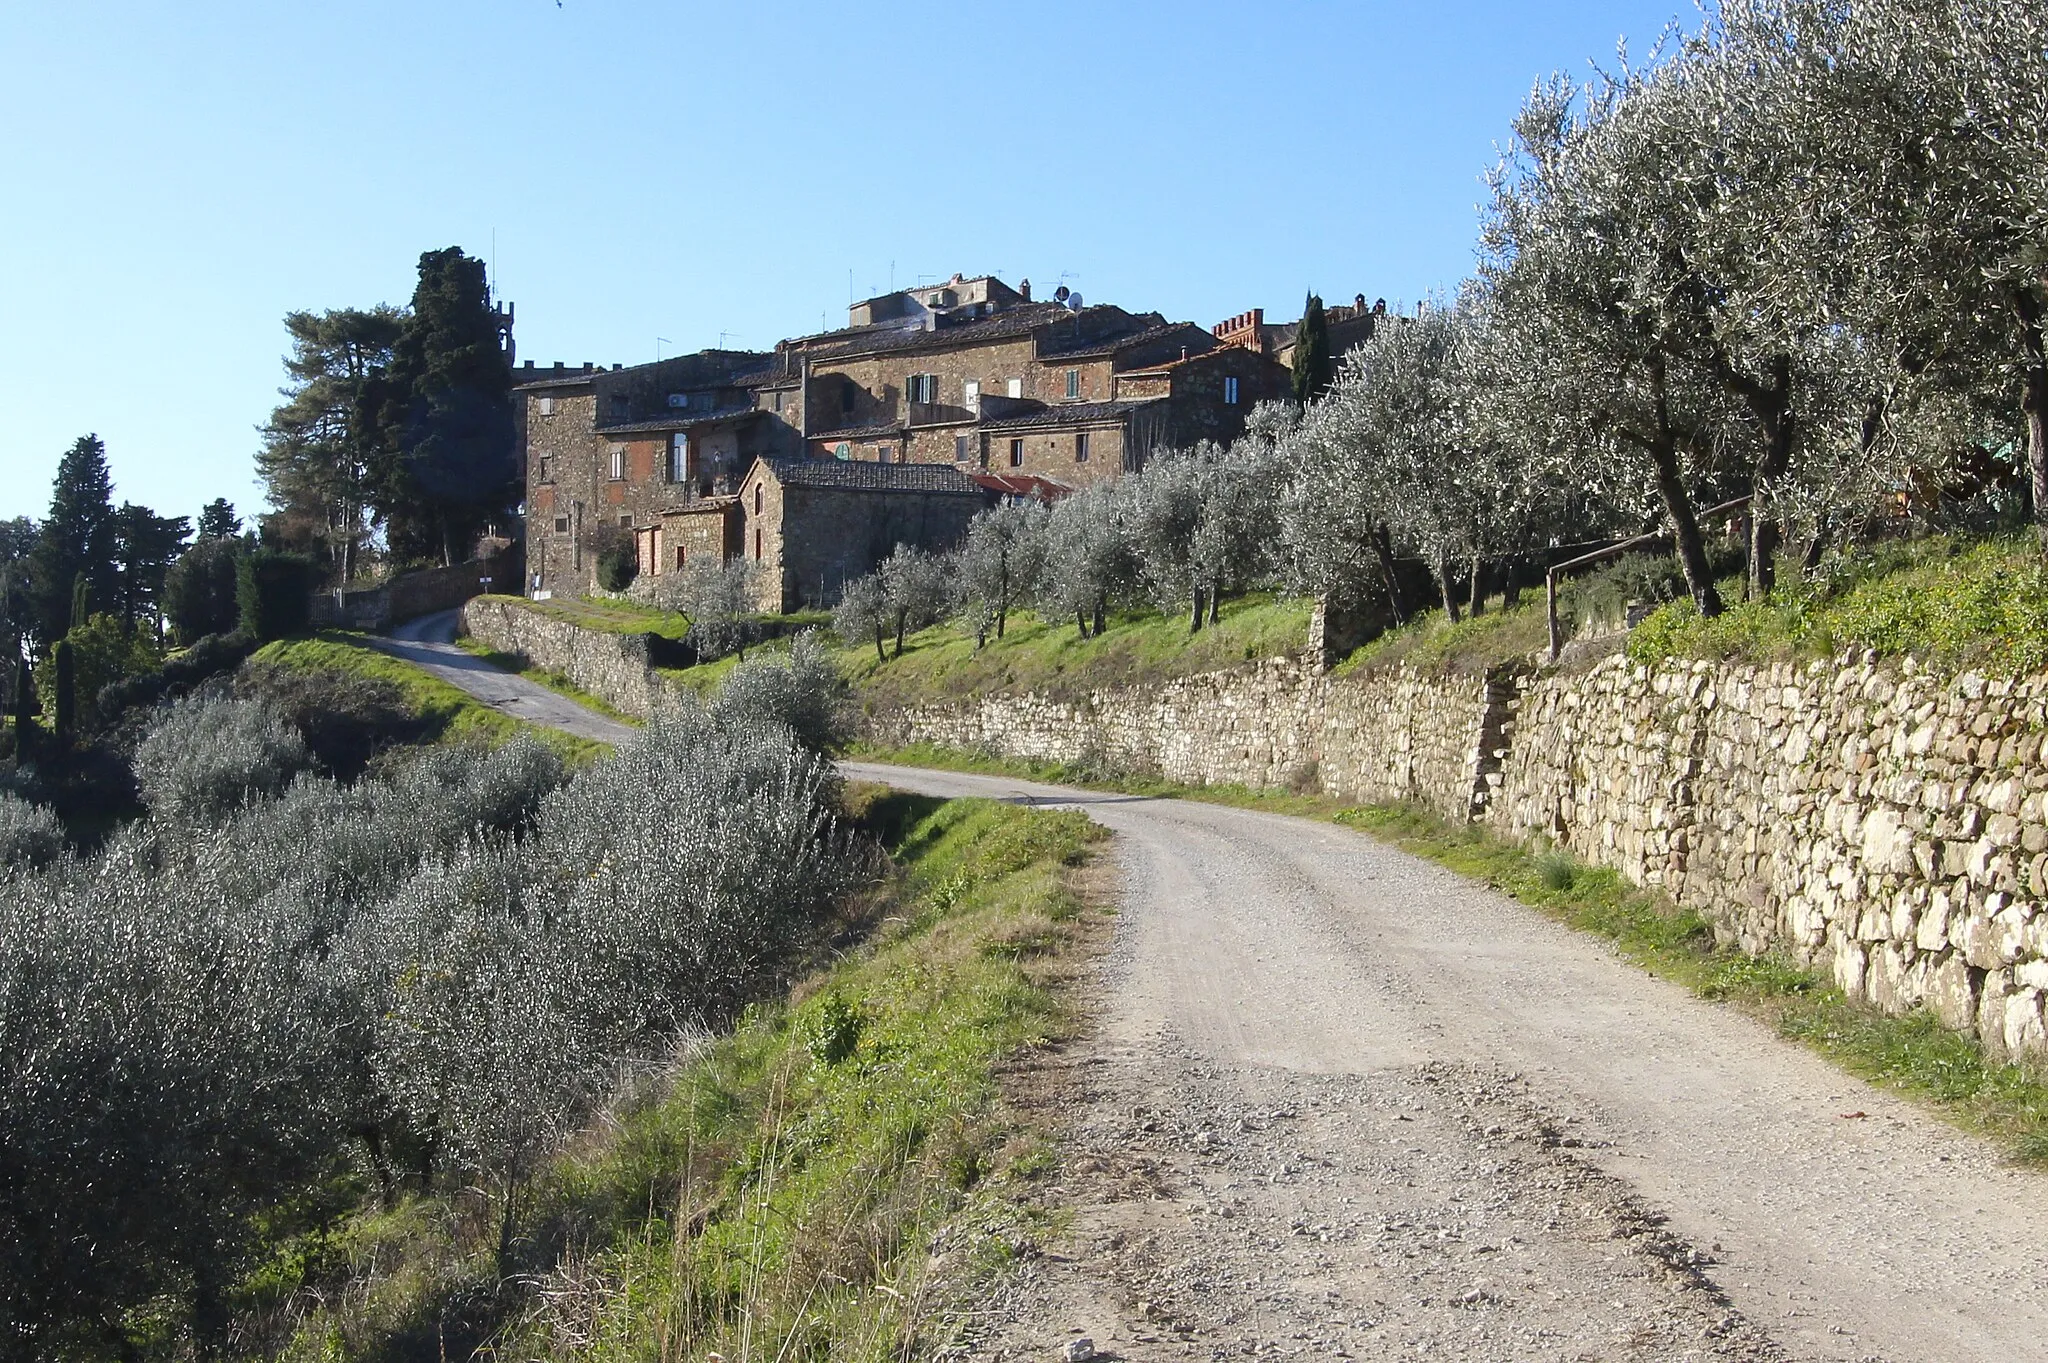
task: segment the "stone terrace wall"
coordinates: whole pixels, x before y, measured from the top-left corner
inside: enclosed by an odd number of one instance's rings
[[[1526,693],[1492,818],[1510,835],[1545,834],[1641,883],[1659,884],[1749,951],[1776,949],[1829,970],[1845,992],[1899,1012],[1924,1003],[1952,1027],[1975,1032],[1992,1056],[2048,1050],[2042,995],[2048,988],[2048,921],[2040,902],[2048,885],[2048,768],[2041,749],[2048,726],[2048,678],[2001,681],[1864,662],[1766,667],[1699,664],[1649,669],[1615,658],[1584,677],[1542,680]]]
[[[515,601],[481,597],[469,600],[462,609],[462,621],[469,635],[494,650],[526,659],[532,665],[558,674],[623,713],[644,718],[676,697],[672,684],[649,666],[648,648],[644,636],[586,629],[532,610]]]
[[[1490,784],[1483,776],[1479,738],[1486,726],[1490,687],[1477,679],[1435,680],[1400,671],[1331,680],[1289,659],[1274,659],[1254,666],[1175,679],[1156,685],[1101,690],[1071,701],[1033,694],[984,696],[962,704],[932,704],[868,717],[869,736],[886,744],[928,743],[1013,757],[1064,762],[1096,761],[1185,783],[1322,789],[1356,801],[1419,803],[1451,818],[1468,818]]]
[[[1897,1012],[1924,1004],[1997,1056],[2048,1052],[2043,1009],[2048,980],[2048,677],[2009,683],[1864,662],[1766,667],[1697,663],[1650,669],[1614,657],[1579,675],[1444,679],[1399,672],[1330,679],[1286,661],[1065,700],[1003,695],[870,717],[871,736],[1067,762],[1092,758],[1190,783],[1312,786],[1342,800],[1415,802],[1451,818],[1481,818],[1515,839],[1546,838],[1699,911],[1723,938],[1754,952],[1776,949],[1830,972],[1845,992]]]

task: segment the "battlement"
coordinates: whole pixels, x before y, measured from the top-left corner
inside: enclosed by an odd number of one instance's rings
[[[1264,308],[1253,308],[1223,321],[1210,329],[1222,346],[1236,346],[1257,350],[1263,349],[1262,332],[1264,321]]]

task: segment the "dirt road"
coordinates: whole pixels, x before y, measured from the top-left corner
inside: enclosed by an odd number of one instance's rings
[[[849,765],[848,774],[944,796],[979,795],[1080,806],[1117,834],[1124,907],[1092,1041],[1050,1061],[1073,1112],[1064,1193],[1080,1202],[1071,1233],[1026,1263],[1013,1298],[993,1305],[975,1333],[975,1356],[1049,1357],[1077,1331],[1114,1356],[1136,1359],[1260,1355],[1355,1358],[1884,1360],[1894,1363],[2048,1359],[2048,1178],[2005,1167],[1992,1149],[1841,1073],[1742,1017],[1640,973],[1599,944],[1441,869],[1334,826],[1193,803],[1086,794],[1007,779]]]
[[[398,625],[390,636],[370,639],[372,646],[414,664],[511,716],[588,739],[617,744],[635,732],[631,727],[592,710],[523,677],[494,666],[454,646],[458,612],[446,610]]]

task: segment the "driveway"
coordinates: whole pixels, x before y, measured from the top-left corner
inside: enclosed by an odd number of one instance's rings
[[[637,731],[633,727],[599,713],[523,677],[504,670],[458,648],[455,643],[460,612],[451,610],[422,617],[395,627],[390,635],[369,639],[371,646],[415,665],[471,694],[486,705],[529,723],[550,727],[587,739],[618,745]]]

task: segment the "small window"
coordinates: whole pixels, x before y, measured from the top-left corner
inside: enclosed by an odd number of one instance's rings
[[[686,551],[685,546],[679,544],[674,547],[674,568],[678,571],[684,570],[686,563]]]
[[[556,516],[554,520],[554,533],[565,535],[570,531],[570,518],[566,516]]]
[[[615,445],[610,448],[609,463],[609,478],[613,481],[622,481],[625,477],[625,447],[621,445]]]
[[[1066,397],[1070,400],[1078,399],[1080,395],[1080,371],[1076,369],[1068,369],[1065,377]]]
[[[963,404],[971,409],[977,406],[980,395],[980,384],[978,380],[966,380],[963,385]]]
[[[1021,379],[1014,378],[1007,381],[1007,396],[1013,399],[1018,399],[1023,396]]]
[[[621,528],[631,528],[633,523],[632,515],[628,514],[621,514],[618,518],[618,523]]]
[[[970,438],[965,435],[956,435],[954,456],[956,463],[967,463],[970,456]]]
[[[763,501],[763,489],[758,483],[755,489],[754,506],[754,511],[757,516],[762,513]]]
[[[622,421],[630,417],[631,407],[630,397],[625,394],[613,394],[610,399],[610,408],[612,419],[616,421]]]
[[[548,457],[544,456],[539,460],[538,469],[538,480],[542,483],[549,483],[553,481],[551,463]]]
[[[1020,438],[1013,438],[1010,443],[1009,460],[1011,467],[1021,467],[1024,461],[1024,451],[1025,441]]]
[[[837,442],[834,451],[835,457],[843,461],[851,459],[851,449],[850,442]]]
[[[1224,382],[1224,400],[1227,405],[1236,405],[1239,400],[1239,380],[1235,377],[1225,377]]]
[[[541,397],[538,402],[539,412],[544,417],[553,415],[555,411],[555,399],[551,397]]]
[[[760,528],[756,527],[754,534],[754,558],[757,563],[763,559],[763,534]]]
[[[914,374],[909,376],[906,387],[909,402],[921,404],[934,404],[937,400],[938,376],[929,374]]]
[[[1085,432],[1075,434],[1075,463],[1087,463],[1089,456],[1089,434]]]
[[[690,475],[689,438],[687,434],[677,433],[672,436],[668,473],[668,482],[677,483],[686,481]]]
[[[773,410],[778,415],[784,414],[786,394],[783,390],[776,390],[773,394]]]

